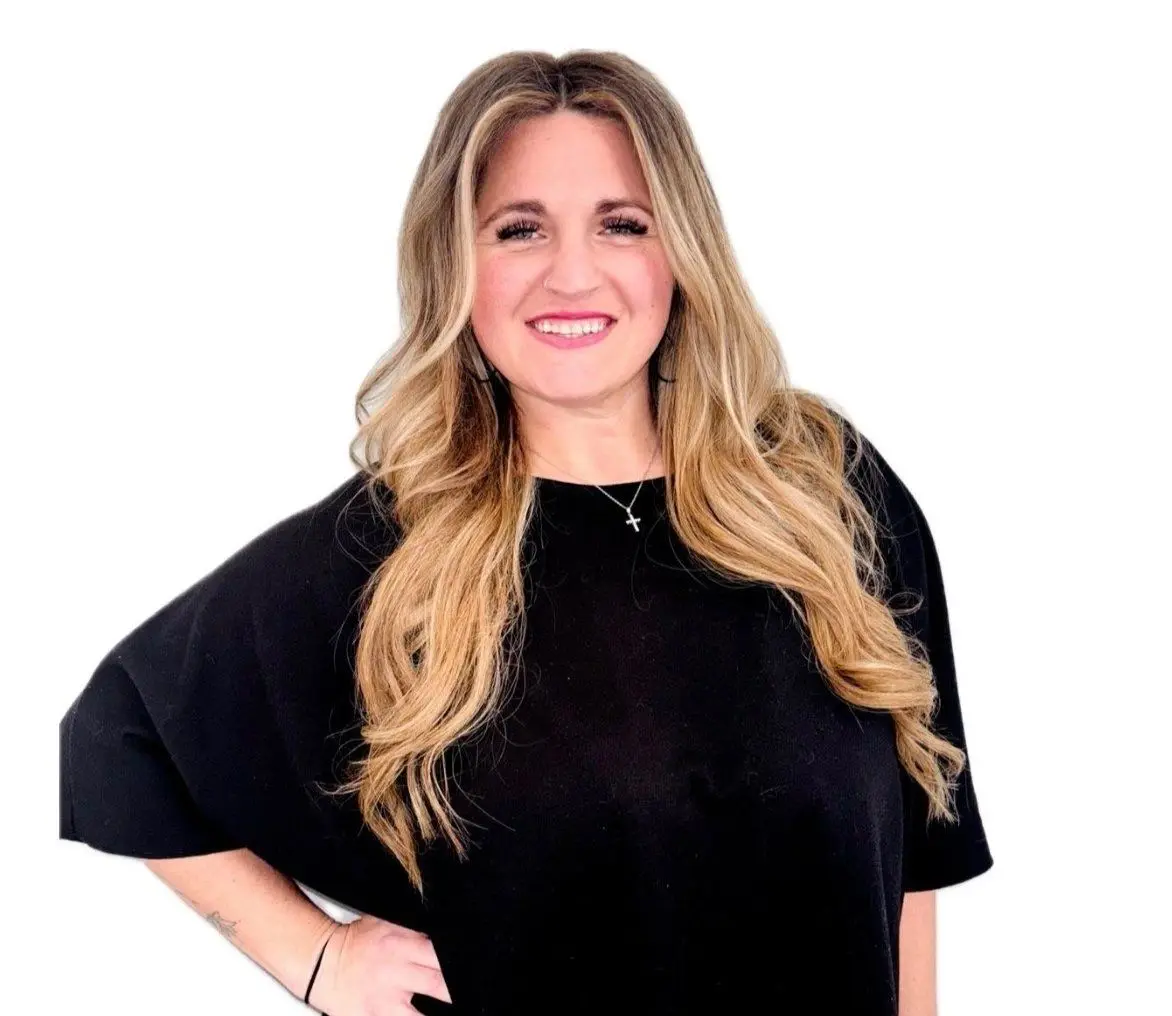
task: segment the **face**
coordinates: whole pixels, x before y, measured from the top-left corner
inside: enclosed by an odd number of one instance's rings
[[[491,157],[477,202],[476,292],[471,324],[482,351],[511,384],[514,400],[583,406],[611,402],[647,390],[647,361],[665,332],[674,284],[637,157],[620,124],[563,110],[518,124]],[[598,319],[609,322],[603,332],[566,336],[541,332],[537,322],[557,314],[590,316],[582,321],[551,319],[554,326],[593,329]],[[512,210],[504,206],[525,202],[528,207]]]

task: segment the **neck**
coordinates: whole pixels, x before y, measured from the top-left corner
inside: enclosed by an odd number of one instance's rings
[[[529,456],[529,469],[534,475],[565,481],[605,485],[632,482],[663,475],[665,470],[648,397],[642,400],[631,398],[606,406],[571,406],[533,400],[517,400],[521,441]]]
[[[632,469],[628,471],[613,469],[600,470],[593,473],[576,469],[572,471],[562,468],[530,450],[531,462],[530,473],[536,477],[577,484],[593,484],[599,486],[606,486],[662,479],[665,473],[665,467],[659,451],[639,470]]]

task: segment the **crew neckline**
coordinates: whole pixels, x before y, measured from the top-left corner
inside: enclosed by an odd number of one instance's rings
[[[641,483],[645,486],[666,486],[667,474],[648,477],[642,480],[633,480],[607,484],[594,484],[586,482],[563,480],[532,474],[534,478],[540,485],[557,489],[569,489],[573,490],[600,489],[607,491],[629,490],[637,487]]]

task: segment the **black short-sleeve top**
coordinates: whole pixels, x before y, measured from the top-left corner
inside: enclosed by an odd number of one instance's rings
[[[670,529],[663,477],[605,487],[638,521],[596,487],[542,478],[526,562],[525,634],[519,675],[495,725],[451,750],[455,806],[472,831],[469,856],[461,861],[442,840],[424,847],[421,859],[427,896],[418,898],[395,859],[363,825],[353,799],[326,795],[360,746],[353,664],[361,585],[395,541],[357,473],[312,505],[274,524],[141,623],[106,654],[61,721],[61,836],[112,853],[147,858],[186,856],[246,847],[287,875],[352,909],[420,929],[431,935],[454,1003],[415,997],[420,1011],[470,1014],[824,1012],[896,1016],[899,967],[898,934],[904,892],[942,888],[982,874],[993,862],[977,803],[970,757],[956,792],[957,823],[927,822],[927,797],[898,764],[891,715],[847,706],[819,676],[808,638],[785,598],[764,585],[728,583],[699,566]],[[880,520],[893,600],[919,607],[898,619],[926,645],[939,693],[938,730],[967,751],[939,558],[921,508],[884,458],[863,438],[869,455],[859,488]]]

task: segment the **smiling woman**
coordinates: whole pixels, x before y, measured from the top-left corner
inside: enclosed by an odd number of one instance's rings
[[[182,879],[236,921],[240,941],[303,943],[270,961],[288,987],[335,1016],[421,1012],[509,1014],[782,1012],[928,1016],[934,1007],[934,891],[979,875],[992,865],[969,763],[940,561],[922,509],[883,456],[830,401],[791,386],[778,347],[739,274],[711,187],[682,112],[654,75],[619,53],[507,53],[474,70],[446,102],[412,187],[399,244],[404,333],[360,389],[355,476],[257,537],[118,641],[62,720],[62,835],[109,851],[159,859],[242,851],[365,916],[346,930],[328,929],[288,891],[281,914],[300,913],[296,936],[262,902],[280,879],[190,859]],[[221,901],[248,892],[231,913]]]
[[[476,294],[470,321],[478,345],[492,367],[508,378],[518,412],[529,419],[533,439],[552,460],[574,464],[580,453],[555,437],[567,427],[548,424],[552,416],[564,420],[567,404],[584,403],[596,418],[599,405],[628,405],[632,412],[613,430],[634,435],[650,448],[654,443],[645,369],[667,326],[675,282],[663,240],[655,225],[651,198],[635,151],[623,126],[611,119],[564,110],[518,123],[489,152],[477,199]],[[577,460],[582,472],[598,472],[599,462]],[[561,353],[589,349],[571,357]]]

